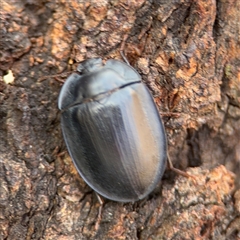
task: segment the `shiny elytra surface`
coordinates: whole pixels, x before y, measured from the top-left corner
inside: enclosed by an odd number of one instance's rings
[[[100,59],[91,59],[84,62],[80,68],[85,70],[80,74],[74,73],[67,80],[60,93],[59,100],[59,107],[62,111],[61,120],[61,124],[64,137],[68,150],[75,165],[79,173],[89,186],[102,196],[115,201],[126,202],[135,201],[144,198],[154,189],[161,178],[165,169],[166,163],[166,154],[167,150],[165,133],[162,122],[152,97],[146,86],[141,81],[139,74],[131,67],[124,63],[114,60],[110,60],[103,66]]]

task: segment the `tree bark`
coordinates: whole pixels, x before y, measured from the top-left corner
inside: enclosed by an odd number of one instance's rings
[[[2,0],[0,8],[0,76],[0,239],[192,239],[240,239],[240,57],[240,1],[236,0],[223,1],[196,0],[168,1],[158,0],[148,1],[111,1],[51,0],[34,1],[30,0],[14,1]],[[98,229],[95,228],[98,212],[99,204],[94,193],[79,176],[68,154],[61,133],[57,100],[62,81],[75,69],[80,61],[94,57],[122,59],[119,52],[122,47],[132,66],[141,74],[143,81],[150,89],[161,114],[167,133],[169,153],[175,166],[184,169],[195,177],[196,181],[173,174],[167,171],[158,187],[144,200],[134,203],[124,204],[105,200],[102,216]]]

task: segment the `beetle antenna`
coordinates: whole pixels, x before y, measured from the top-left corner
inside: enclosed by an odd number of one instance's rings
[[[99,203],[100,205],[98,211],[97,222],[96,220],[95,226],[95,230],[97,231],[99,227],[100,221],[101,223],[102,215],[102,211],[104,202],[102,198],[95,192],[96,195]]]
[[[129,65],[130,65],[130,64],[125,55],[124,54],[123,50],[120,50],[120,53],[124,61]]]
[[[69,72],[58,73],[60,74],[49,75],[41,77],[37,80],[37,82],[41,82],[49,78],[55,78],[55,80],[60,82],[62,83],[66,82],[59,79],[58,80],[59,75],[61,77],[63,77],[68,74],[73,73],[73,71],[67,71]]]
[[[130,64],[126,57],[125,58],[124,49],[125,45],[128,35],[129,34],[125,34],[123,37],[123,40],[120,47],[120,53],[124,61],[129,65],[130,65]]]

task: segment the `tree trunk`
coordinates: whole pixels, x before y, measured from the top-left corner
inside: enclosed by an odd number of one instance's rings
[[[114,1],[48,0],[36,1],[28,0],[16,1],[2,0],[0,8],[1,30],[0,53],[0,165],[0,239],[126,239],[240,239],[240,38],[240,0],[220,0],[216,2],[208,0],[156,1]],[[168,147],[174,166],[186,169],[197,181],[172,174],[168,170],[158,187],[145,200],[124,204],[106,200],[103,208],[102,217],[98,229],[96,226],[99,204],[94,193],[79,176],[68,154],[61,133],[57,100],[62,81],[76,68],[79,62],[85,59],[95,57],[121,59],[119,51],[122,46],[129,63],[141,74],[143,81],[151,90],[163,119],[168,139]]]

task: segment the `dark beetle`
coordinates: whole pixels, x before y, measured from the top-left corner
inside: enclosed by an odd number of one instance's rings
[[[104,66],[101,59],[91,59],[83,62],[78,66],[78,72],[71,74],[66,81],[61,90],[58,102],[58,106],[62,113],[61,118],[61,124],[64,137],[68,150],[79,173],[89,186],[102,196],[115,201],[124,202],[130,202],[142,199],[146,196],[154,189],[161,178],[166,167],[167,153],[167,146],[164,128],[156,106],[150,93],[146,86],[141,81],[141,76],[130,66],[120,61],[114,60],[108,60]]]

